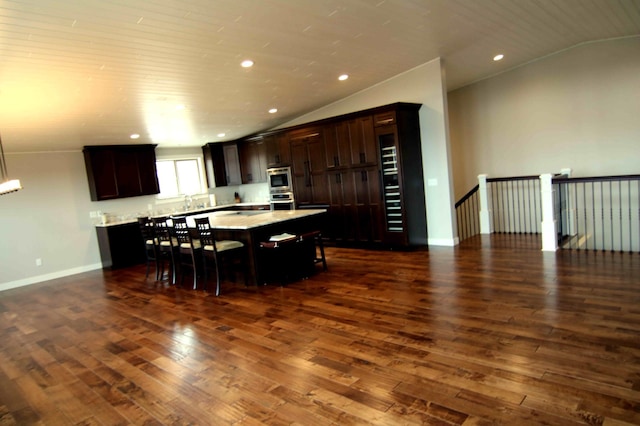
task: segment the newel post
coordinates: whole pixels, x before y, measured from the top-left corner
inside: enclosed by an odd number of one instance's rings
[[[478,188],[480,207],[479,213],[480,231],[481,234],[491,234],[493,231],[493,227],[492,212],[489,207],[491,204],[491,192],[487,185],[487,174],[478,175],[479,185],[479,190]]]
[[[554,212],[554,191],[552,181],[552,174],[544,174],[540,176],[541,191],[542,211],[542,251],[557,251],[558,247],[557,232],[557,227]]]

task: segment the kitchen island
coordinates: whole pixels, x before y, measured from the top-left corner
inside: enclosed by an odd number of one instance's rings
[[[263,267],[260,254],[260,242],[269,240],[270,236],[284,233],[299,234],[314,230],[323,230],[326,217],[326,209],[286,210],[250,210],[242,209],[251,206],[227,205],[202,210],[177,212],[171,216],[186,216],[188,225],[195,228],[195,217],[208,217],[212,227],[216,230],[216,239],[231,239],[242,241],[248,248],[248,279],[250,284],[256,285],[264,282],[262,271]],[[115,269],[145,262],[144,246],[136,218],[96,225],[98,240],[102,262],[104,268]],[[234,208],[240,210],[228,210]]]
[[[248,247],[248,279],[250,284],[256,285],[264,283],[263,274],[265,267],[260,251],[260,242],[269,240],[271,236],[287,233],[296,235],[315,230],[323,230],[327,210],[321,209],[306,209],[304,210],[258,211],[221,211],[187,216],[187,224],[191,227],[195,227],[194,218],[208,217],[211,225],[216,231],[216,239],[229,239],[241,241]]]

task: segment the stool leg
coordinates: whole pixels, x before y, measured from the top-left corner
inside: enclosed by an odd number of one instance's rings
[[[324,249],[322,238],[320,236],[316,238],[317,243],[320,250],[322,263],[323,265],[323,270],[325,271],[327,270],[327,266]]]

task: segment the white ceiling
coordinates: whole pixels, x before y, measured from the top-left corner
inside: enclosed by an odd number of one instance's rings
[[[157,143],[160,147],[199,146],[209,141],[231,140],[276,126],[436,58],[443,58],[449,91],[580,43],[640,34],[640,0],[159,0],[0,0],[0,131],[6,152],[44,151],[78,149],[83,145],[132,143],[128,135],[138,133],[142,136],[134,143]],[[256,62],[252,69],[241,69],[240,62],[248,57]],[[499,63],[491,59],[498,52],[506,55]],[[342,82],[336,77],[345,72],[352,77]],[[279,108],[276,114],[266,112],[271,107]]]

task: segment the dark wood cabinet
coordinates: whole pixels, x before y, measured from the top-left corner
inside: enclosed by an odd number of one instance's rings
[[[155,145],[149,144],[145,145],[119,145],[85,146],[83,150],[91,198],[94,201],[157,194],[159,190],[155,159]]]
[[[243,184],[257,183],[266,182],[267,156],[267,147],[262,137],[244,140],[239,143],[239,147],[240,167]]]
[[[355,190],[354,194],[355,198],[354,209],[351,214],[355,215],[355,226],[356,240],[362,242],[380,242],[383,240],[382,235],[382,213],[380,185],[380,179],[377,167],[368,167],[357,170],[351,170],[351,176]]]
[[[420,133],[418,114],[419,106],[408,104],[386,113],[374,116],[378,125],[375,129],[376,140],[380,151],[380,167],[382,187],[382,198],[383,206],[381,212],[382,240],[395,245],[427,245],[426,211]]]
[[[302,205],[307,204],[328,203],[328,190],[324,180],[326,166],[325,161],[324,141],[323,141],[321,129],[312,128],[310,129],[304,129],[291,135],[290,140],[290,146],[292,162],[292,174],[294,193],[296,203]]]
[[[325,232],[325,236],[329,239],[337,241],[355,241],[357,236],[356,229],[356,222],[357,218],[355,213],[356,199],[354,183],[351,172],[347,170],[339,170],[326,173],[326,183],[329,193],[329,211],[327,225]]]
[[[289,143],[289,136],[287,132],[281,132],[274,134],[268,135],[264,137],[264,142],[266,146],[267,168],[288,166],[291,165],[291,153]]]
[[[210,188],[227,186],[226,169],[223,148],[223,143],[208,143],[202,147],[204,160],[207,185]]]
[[[378,162],[378,157],[376,140],[374,134],[373,116],[365,116],[349,120],[348,126],[351,154],[351,166],[365,166],[376,165]]]
[[[99,248],[103,268],[117,269],[143,263],[146,261],[145,250],[141,233],[138,222],[100,227],[96,227]]]
[[[337,169],[347,167],[351,165],[351,145],[349,131],[349,126],[347,122],[342,121],[342,122],[333,123],[329,124],[324,127],[324,135],[326,158],[326,164],[327,170]]]
[[[239,142],[243,183],[257,182],[255,175],[270,167],[291,166],[295,201],[299,209],[319,205],[328,205],[329,209],[324,236],[332,240],[359,243],[380,243],[390,246],[427,245],[426,212],[419,121],[418,113],[420,104],[396,103],[253,136]]]

